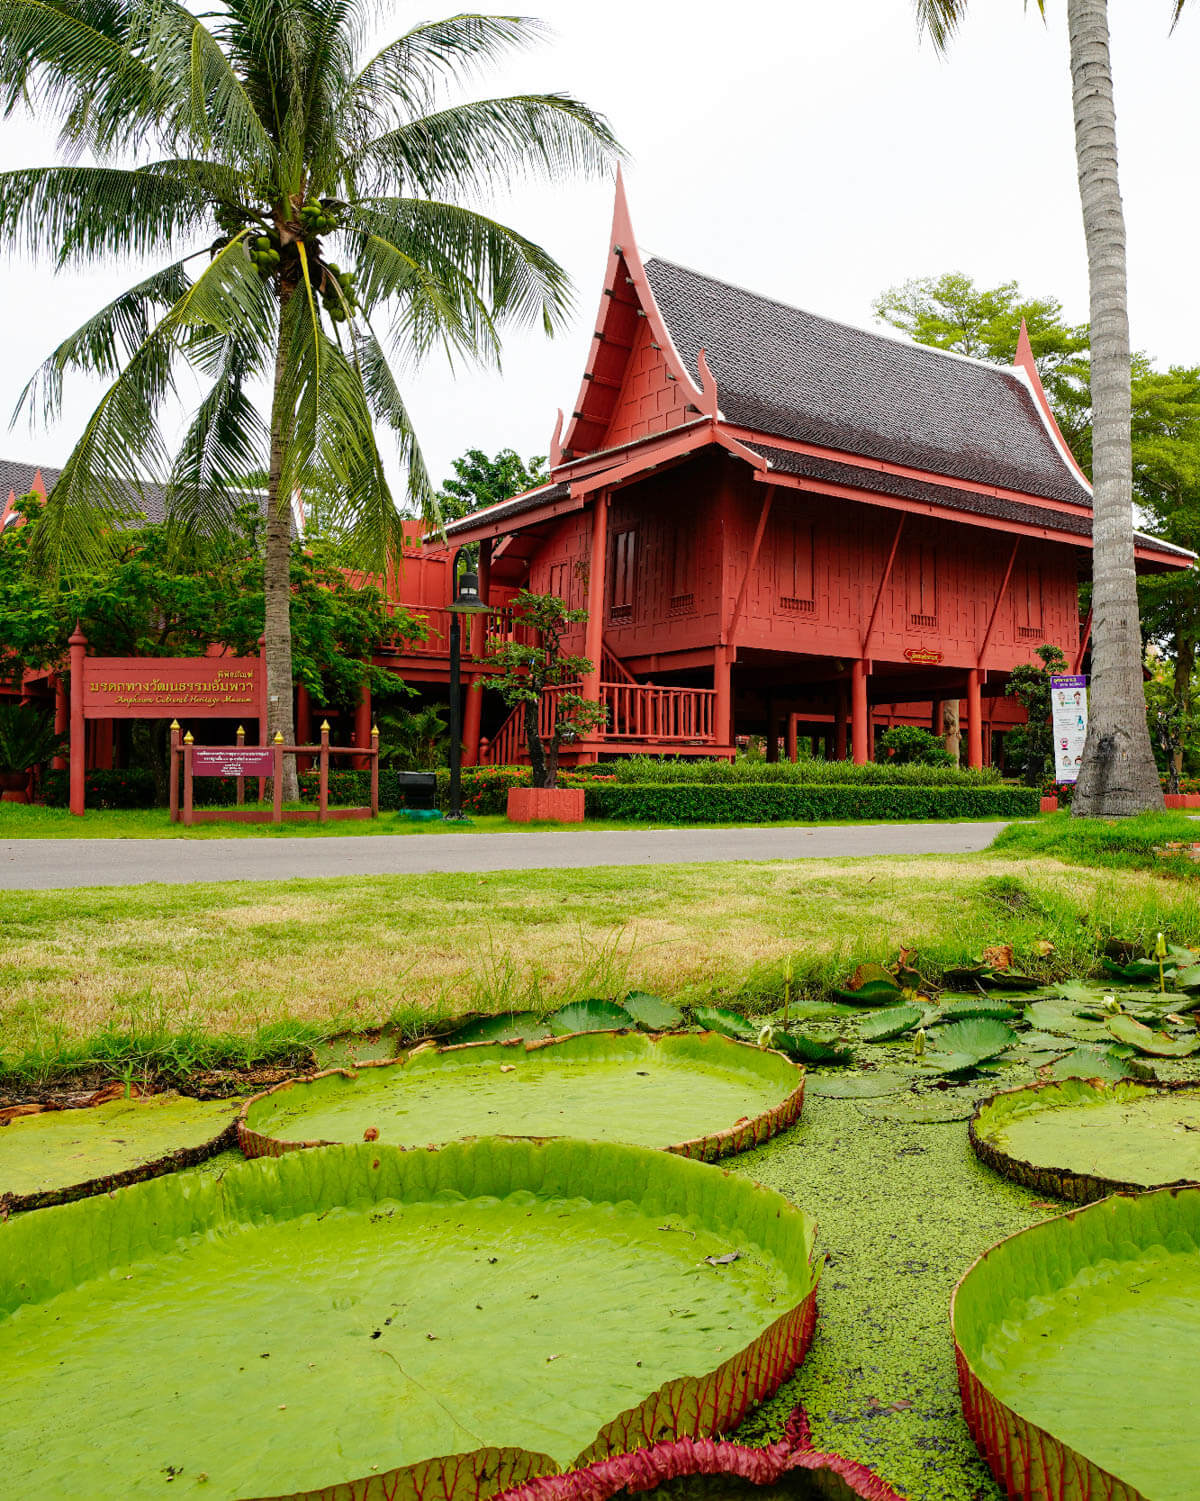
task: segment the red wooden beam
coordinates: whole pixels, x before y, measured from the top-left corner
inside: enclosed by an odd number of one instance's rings
[[[861,654],[864,659],[869,656],[869,646],[883,593],[889,581],[898,547],[906,520],[906,515],[902,513],[899,520],[885,567],[875,597],[873,605],[863,638]]]
[[[763,538],[775,491],[773,487],[767,487],[754,536],[747,566],[722,644],[733,642],[735,632],[743,610],[750,579],[755,571]]]
[[[977,666],[982,668],[999,610],[1006,593],[1020,545],[1020,536],[1014,540],[1012,550],[999,592],[996,597],[982,643],[977,656]]]
[[[1090,638],[1092,628],[1093,616],[1092,608],[1089,607],[1079,647],[1072,668],[1072,673],[1076,675],[1080,674]]]

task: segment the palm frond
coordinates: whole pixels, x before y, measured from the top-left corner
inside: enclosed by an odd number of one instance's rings
[[[31,419],[52,423],[60,416],[63,376],[68,370],[112,378],[146,341],[156,312],[167,310],[183,296],[191,284],[182,260],[158,271],[113,299],[64,340],[42,363],[21,392],[12,420],[14,424],[23,408],[28,409]]]
[[[440,344],[452,361],[456,352],[487,360],[498,357],[499,337],[481,295],[457,266],[440,255],[427,265],[382,235],[368,234],[358,240],[357,269],[362,280],[358,296],[368,313],[386,304],[392,305],[392,337],[412,363],[420,361],[435,344]]]
[[[372,331],[360,341],[358,352],[359,363],[367,403],[376,422],[384,425],[396,438],[398,459],[405,471],[408,507],[438,530],[444,525],[436,492],[431,482],[411,418],[383,349]]]
[[[275,156],[275,147],[244,86],[215,37],[198,19],[194,21],[187,51],[187,114],[188,136],[206,153],[218,147],[227,167],[235,163],[250,170],[261,183],[269,182]]]
[[[946,51],[966,12],[968,0],[913,0],[918,29],[929,36],[938,51]]]
[[[1177,25],[1189,0],[1172,0],[1173,12],[1172,11],[1171,30],[1173,31]]]
[[[581,102],[564,94],[530,94],[486,99],[463,104],[406,123],[367,143],[343,163],[342,175],[355,196],[417,191],[435,198],[447,192],[492,192],[516,179],[541,177],[553,182],[573,174],[596,174],[607,170],[621,151],[606,120]]]

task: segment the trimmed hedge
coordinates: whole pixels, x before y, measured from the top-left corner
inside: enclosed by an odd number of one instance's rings
[[[777,783],[805,785],[852,784],[938,786],[999,786],[1001,773],[992,767],[978,769],[878,762],[856,765],[850,762],[811,759],[773,763],[742,758],[729,762],[700,758],[669,760],[646,757],[634,757],[602,764],[592,770],[615,777],[620,784],[646,784],[658,786],[677,783],[742,785],[760,783]]]
[[[1040,790],[1013,786],[805,786],[760,784],[734,787],[697,784],[631,785],[609,784],[592,785],[586,791],[586,811],[589,818],[672,823],[760,823],[774,821],[817,822],[854,819],[883,820],[938,820],[1029,817],[1038,815]]]

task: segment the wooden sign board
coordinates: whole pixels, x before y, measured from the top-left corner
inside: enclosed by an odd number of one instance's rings
[[[191,752],[191,769],[194,776],[255,777],[270,777],[274,774],[273,751],[269,748],[211,748],[195,747]]]
[[[265,713],[265,670],[259,658],[210,657],[184,658],[117,658],[83,657],[83,714],[86,719],[121,719],[174,718],[182,721],[204,718],[260,719]]]
[[[937,665],[943,661],[943,653],[939,650],[923,648],[911,648],[904,651],[904,656],[910,663],[922,665]]]

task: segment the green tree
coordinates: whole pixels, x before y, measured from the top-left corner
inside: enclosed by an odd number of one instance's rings
[[[1013,668],[1005,688],[1006,696],[1015,697],[1027,710],[1027,726],[1010,733],[1017,738],[1023,755],[1023,779],[1029,786],[1039,786],[1054,770],[1054,753],[1052,724],[1051,675],[1067,673],[1067,660],[1057,646],[1043,644],[1036,649],[1042,661],[1042,668],[1026,663]]]
[[[1128,314],[1125,223],[1119,187],[1107,0],[1066,0],[1074,112],[1077,167],[1089,273],[1093,423],[1093,626],[1091,704],[1088,735],[1072,808],[1074,816],[1123,816],[1162,807],[1162,793],[1147,726],[1134,554],[1131,433],[1131,357]],[[915,0],[918,23],[943,50],[969,8],[968,0]],[[1169,0],[1173,20],[1177,22],[1187,0]]]
[[[9,241],[63,269],[161,255],[166,261],[98,312],[49,357],[26,388],[29,407],[51,418],[58,414],[64,373],[76,369],[111,381],[54,488],[38,541],[42,560],[70,573],[93,561],[115,523],[128,522],[144,478],[164,480],[171,519],[191,531],[221,529],[252,473],[267,472],[265,626],[270,728],[292,742],[291,499],[313,490],[322,496],[326,525],[354,544],[361,565],[380,571],[401,546],[401,525],[374,430],[386,429],[406,470],[409,505],[433,512],[426,470],[389,356],[419,357],[435,346],[473,357],[495,357],[505,322],[560,326],[568,306],[568,278],[544,248],[463,201],[493,197],[516,177],[539,174],[553,181],[609,162],[616,146],[604,119],[566,94],[533,94],[460,102],[455,91],[473,72],[541,35],[525,18],[464,14],[417,25],[367,56],[361,51],[365,12],[347,0],[234,0],[198,16],[177,0],[0,0],[0,84],[9,111],[21,105],[58,126],[67,164],[0,173],[0,228]],[[173,459],[157,422],[182,366],[199,376],[207,390]],[[264,380],[271,390],[265,414],[258,411],[252,389]],[[289,766],[287,797],[296,793],[294,766]]]
[[[1087,469],[1091,458],[1089,331],[1087,325],[1071,325],[1064,319],[1061,303],[1053,297],[1028,297],[1014,280],[984,289],[960,271],[915,279],[881,293],[872,306],[876,316],[920,343],[1004,365],[1013,363],[1022,319],[1026,323],[1037,369],[1058,423],[1077,460]]]
[[[506,448],[489,458],[481,449],[471,448],[452,462],[454,478],[445,480],[437,497],[440,513],[447,520],[459,519],[546,483],[549,477],[546,455],[523,460],[512,448]]]
[[[413,710],[388,706],[380,710],[376,717],[380,732],[381,764],[395,769],[419,771],[435,770],[447,764],[449,749],[449,728],[438,705],[427,705]]]
[[[593,663],[584,657],[562,653],[562,640],[568,626],[587,620],[587,610],[570,609],[555,595],[537,595],[523,589],[511,602],[514,623],[525,628],[526,641],[492,639],[489,643],[489,657],[502,671],[488,681],[510,708],[522,708],[534,787],[556,787],[560,746],[607,722],[607,708],[582,696],[580,679],[593,670]],[[543,730],[542,713],[548,714],[548,723]]]

